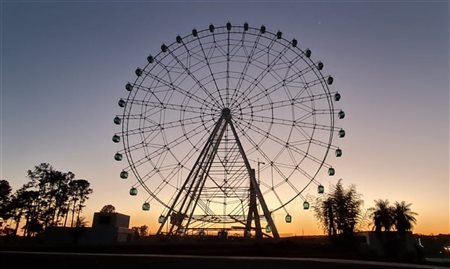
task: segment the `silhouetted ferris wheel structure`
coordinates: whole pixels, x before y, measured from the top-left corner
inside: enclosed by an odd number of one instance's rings
[[[319,172],[325,168],[332,177],[336,170],[325,160],[331,151],[339,158],[343,151],[332,143],[334,136],[345,137],[345,131],[335,126],[335,118],[345,118],[344,111],[335,109],[334,102],[341,99],[340,93],[331,91],[329,87],[333,82],[333,77],[322,75],[323,62],[311,60],[311,49],[301,49],[296,39],[289,40],[284,38],[282,32],[271,33],[263,26],[254,29],[247,24],[236,26],[229,23],[222,27],[210,26],[203,30],[194,30],[186,36],[177,36],[174,42],[168,45],[163,44],[158,54],[148,56],[146,66],[135,69],[136,79],[126,84],[127,97],[119,100],[118,104],[124,112],[114,118],[114,123],[123,128],[113,136],[113,142],[123,142],[123,148],[114,155],[119,162],[126,155],[128,164],[119,175],[125,180],[132,172],[137,181],[130,190],[130,195],[137,195],[139,188],[149,194],[141,208],[148,211],[152,202],[160,203],[164,209],[158,220],[160,225],[158,234],[178,235],[201,234],[210,229],[242,229],[244,236],[260,238],[267,235],[278,239],[279,235],[271,214],[278,210],[284,210],[286,223],[293,220],[285,206],[298,198],[303,200],[304,210],[310,207],[303,193],[309,186],[317,186],[318,193],[324,193],[324,188],[317,179]]]

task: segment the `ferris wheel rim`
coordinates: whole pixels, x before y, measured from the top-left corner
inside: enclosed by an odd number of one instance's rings
[[[129,167],[142,187],[148,192],[151,197],[159,202],[163,206],[168,207],[168,203],[163,202],[145,183],[142,179],[135,165],[130,149],[130,144],[127,135],[123,139],[124,152],[130,165]],[[289,204],[304,192],[313,182],[323,166],[331,148],[333,137],[333,131],[330,131],[330,135],[327,148],[322,161],[316,172],[312,177],[312,178],[298,193],[285,203],[270,211],[274,212],[284,207]],[[328,97],[326,98],[331,111],[335,111],[331,97],[331,92],[321,71],[315,68],[311,68],[312,72],[318,77],[322,86]],[[176,41],[175,41],[168,45],[169,46],[164,45],[166,51],[161,51],[153,57],[153,61],[157,62],[160,56],[162,60],[170,55],[171,47],[178,45],[180,44]],[[122,134],[127,134],[128,132],[129,116],[127,119],[127,107],[130,107],[129,113],[132,107],[127,105],[126,105],[123,111],[122,118],[125,122],[122,125]],[[204,33],[208,33],[208,29],[197,31],[197,39],[213,36],[214,32],[201,37],[199,36]],[[138,76],[133,83],[133,87],[141,87],[145,80]],[[302,59],[309,67],[315,67],[316,63],[309,57],[303,58]],[[148,70],[147,69],[152,63],[148,62],[142,70],[147,77],[156,65],[155,65]],[[228,32],[242,34],[245,26],[232,26],[232,29],[240,29]],[[282,37],[277,39],[286,43],[285,47],[292,48],[292,42]],[[330,129],[334,131],[334,129],[334,112],[330,113]],[[137,92],[134,92],[134,97],[130,98],[134,91],[130,91],[126,99],[128,105],[128,100],[134,101]],[[263,34],[268,35],[277,36],[277,34],[266,30],[266,31],[257,35],[262,36]],[[182,41],[193,36],[193,32],[181,38]],[[247,31],[251,30],[256,32],[261,30],[253,27],[248,27]],[[220,26],[214,29],[221,30],[226,29],[226,26]],[[302,54],[306,52],[296,46],[295,48]],[[269,130],[273,127],[271,122]],[[260,141],[257,145],[265,143]],[[216,114],[220,107],[215,110]],[[127,125],[124,125],[126,120]],[[179,48],[179,45],[175,50]]]

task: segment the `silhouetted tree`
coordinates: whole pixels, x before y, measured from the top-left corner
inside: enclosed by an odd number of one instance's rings
[[[416,218],[414,216],[418,214],[414,212],[410,208],[412,204],[406,204],[405,201],[401,201],[403,202],[395,202],[395,204],[393,208],[393,218],[395,227],[397,231],[400,235],[403,235],[408,231],[412,230],[413,226],[416,222]]]
[[[68,202],[70,197],[69,188],[69,184],[74,178],[76,175],[69,171],[70,172],[64,173],[57,172],[57,180],[55,184],[56,188],[54,191],[54,202],[56,210],[55,210],[52,221],[53,224],[59,225],[62,220],[68,212]]]
[[[323,227],[327,231],[329,236],[339,234],[348,237],[352,236],[355,230],[356,225],[362,218],[361,210],[362,202],[361,195],[356,192],[356,188],[353,184],[347,189],[344,188],[340,179],[335,187],[333,187],[331,192],[327,194],[324,198],[319,198],[313,208],[316,216]]]
[[[403,200],[401,203],[395,202],[394,206],[390,206],[388,200],[382,200],[380,199],[375,201],[375,207],[369,209],[371,212],[372,222],[376,232],[379,237],[382,249],[385,256],[390,257],[402,257],[420,255],[420,249],[413,250],[406,246],[408,245],[406,239],[406,232],[412,229],[413,225],[416,223],[415,212],[412,212],[410,208],[411,204],[406,204]],[[388,233],[394,226],[397,232],[397,236],[393,233]]]
[[[8,220],[11,216],[10,208],[11,194],[11,187],[8,181],[6,180],[0,180],[0,218],[4,220]]]
[[[81,216],[79,218],[78,216],[75,227],[86,227],[88,222],[85,217]]]
[[[74,217],[76,212],[77,214],[77,220],[79,217],[85,202],[89,197],[89,196],[93,191],[90,187],[90,183],[86,180],[82,179],[78,179],[70,182],[69,185],[72,207],[72,214],[71,227],[73,227],[74,223]]]
[[[22,229],[24,230],[24,235],[31,236],[35,234],[40,230],[41,230],[40,226],[41,224],[39,220],[40,211],[39,210],[39,192],[30,190],[22,189],[19,194],[20,204],[23,208],[24,213],[25,217],[25,224]]]
[[[388,200],[382,200],[380,199],[375,201],[375,207],[369,209],[371,212],[372,221],[376,231],[379,233],[384,229],[384,231],[390,231],[394,225],[396,230],[399,234],[404,235],[407,231],[411,230],[416,221],[415,215],[418,215],[410,209],[411,204],[407,204],[403,201],[399,203],[400,202],[395,202],[394,206],[390,206]]]
[[[53,226],[58,224],[61,216],[60,212],[64,203],[68,200],[67,185],[73,175],[71,172],[65,173],[54,170],[52,166],[47,163],[42,163],[39,165],[35,166],[33,170],[28,170],[27,174],[31,181],[27,185],[29,189],[33,189],[39,192],[38,201],[38,209],[40,213],[40,219],[45,227],[49,226]]]
[[[34,218],[33,218],[29,220],[24,228],[26,228],[26,235],[29,236],[33,236],[43,231],[44,230],[44,226],[38,219]]]
[[[21,220],[25,217],[24,235],[29,236],[34,235],[49,226],[61,225],[63,219],[66,226],[67,219],[71,206],[73,206],[71,227],[73,224],[73,217],[75,213],[78,220],[84,204],[92,190],[88,181],[83,179],[74,180],[75,175],[71,172],[64,173],[59,171],[54,170],[52,166],[47,163],[42,163],[27,171],[30,181],[25,184],[11,196],[9,204],[7,208],[10,215],[16,223],[14,234],[16,234]]]
[[[13,234],[16,235],[19,227],[19,224],[24,214],[26,201],[23,196],[22,191],[17,191],[12,196],[11,203],[10,201],[9,207],[9,211],[15,223],[15,226]]]
[[[327,232],[328,236],[332,236],[336,235],[336,228],[333,207],[333,200],[331,197],[327,197],[324,199],[319,201],[314,207],[315,212],[316,216],[319,220],[323,227]]]
[[[370,217],[372,218],[374,227],[376,232],[379,233],[384,229],[384,231],[390,231],[394,223],[393,211],[393,207],[389,205],[389,201],[387,200],[382,200],[380,199],[375,201],[375,207],[369,209],[370,213]]]
[[[104,206],[103,207],[100,211],[102,213],[115,213],[115,207],[113,205],[109,204]]]
[[[146,225],[141,225],[143,226],[138,226],[132,227],[132,231],[133,229],[135,233],[137,236],[148,236],[148,226]]]

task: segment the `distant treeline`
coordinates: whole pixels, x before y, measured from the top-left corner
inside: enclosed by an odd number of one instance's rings
[[[1,233],[6,234],[17,235],[20,223],[24,223],[22,228],[24,236],[32,236],[52,226],[69,226],[71,227],[84,225],[84,219],[81,215],[82,210],[87,199],[93,191],[90,187],[90,183],[85,179],[76,179],[74,173],[57,171],[48,163],[42,163],[27,171],[27,175],[29,181],[13,193],[10,185],[7,180],[0,180],[0,217],[3,221],[1,227]],[[5,224],[10,220],[10,224]]]

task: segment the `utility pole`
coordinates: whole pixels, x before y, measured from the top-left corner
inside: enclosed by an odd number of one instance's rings
[[[260,162],[258,157],[257,162],[258,176],[258,187],[260,184],[260,164],[265,165],[265,164],[264,162]]]

